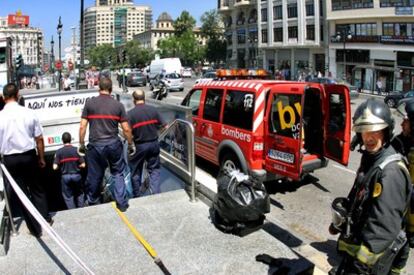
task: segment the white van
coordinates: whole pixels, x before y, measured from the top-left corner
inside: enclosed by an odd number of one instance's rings
[[[181,62],[179,58],[164,58],[162,59],[156,59],[152,61],[149,67],[149,71],[148,75],[150,79],[154,78],[157,74],[165,73],[164,74],[176,73],[180,74],[182,69]]]

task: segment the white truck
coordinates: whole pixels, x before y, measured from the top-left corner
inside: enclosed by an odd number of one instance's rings
[[[160,59],[156,59],[152,61],[149,67],[149,70],[148,75],[149,79],[153,79],[157,74],[165,73],[163,74],[176,73],[181,74],[182,67],[181,62],[179,58],[164,58]]]

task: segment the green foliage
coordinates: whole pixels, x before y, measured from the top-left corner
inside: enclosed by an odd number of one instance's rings
[[[127,42],[125,46],[126,54],[126,59],[125,63],[132,67],[138,68],[139,67],[143,67],[147,64],[154,58],[154,54],[152,50],[146,49],[142,47],[141,46],[139,42],[135,40],[134,40]]]
[[[223,24],[221,15],[217,12],[218,11],[214,9],[204,13],[201,17],[201,21],[202,25],[200,30],[201,30],[202,35],[205,37],[209,37],[210,39],[214,39],[223,36],[224,30],[222,27]]]
[[[222,28],[223,24],[221,15],[218,14],[217,10],[211,10],[204,13],[201,17],[202,26],[201,27],[201,32],[203,36],[208,38],[206,47],[205,52],[205,58],[210,62],[219,63],[226,60],[226,43],[223,38],[224,38],[224,29]]]
[[[90,49],[87,54],[89,58],[90,64],[90,65],[99,67],[101,69],[108,68],[116,57],[116,52],[114,48],[113,48],[111,44],[104,44]]]
[[[192,32],[194,27],[195,27],[196,21],[189,13],[188,11],[183,11],[179,17],[174,21],[173,25],[175,29],[175,34],[178,38],[188,32]]]

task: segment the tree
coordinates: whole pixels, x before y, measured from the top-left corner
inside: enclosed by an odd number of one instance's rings
[[[201,17],[202,26],[201,27],[201,32],[203,36],[208,38],[206,47],[205,51],[205,55],[206,59],[210,62],[219,63],[226,60],[226,53],[227,49],[225,40],[224,39],[224,32],[222,18],[218,13],[217,10],[211,10],[204,13]]]
[[[203,36],[212,39],[222,37],[224,33],[223,24],[221,15],[216,11],[218,10],[213,9],[202,14],[201,19],[201,21],[202,25],[200,29]]]
[[[103,44],[90,49],[89,50],[87,55],[88,55],[90,61],[90,65],[99,67],[100,69],[107,68],[109,67],[114,60],[113,58],[116,56],[116,51],[111,44]]]
[[[175,29],[175,35],[178,37],[182,36],[185,33],[190,31],[192,32],[195,26],[196,22],[196,20],[190,15],[188,11],[183,11],[179,17],[174,21],[173,25]]]
[[[145,49],[141,46],[139,42],[135,40],[130,40],[132,41],[127,42],[125,46],[126,54],[126,61],[123,61],[133,67],[137,68],[139,67],[143,67],[153,59],[154,55],[153,51],[151,50]]]

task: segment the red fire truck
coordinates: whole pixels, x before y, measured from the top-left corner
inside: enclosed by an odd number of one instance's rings
[[[296,180],[317,169],[326,167],[329,158],[347,166],[349,155],[351,118],[349,90],[345,85],[324,85],[313,83],[266,80],[228,80],[222,81],[212,80],[196,84],[184,99],[182,105],[192,107],[193,121],[195,131],[196,155],[203,158],[228,170],[237,169],[263,179],[271,179],[285,177]]]

